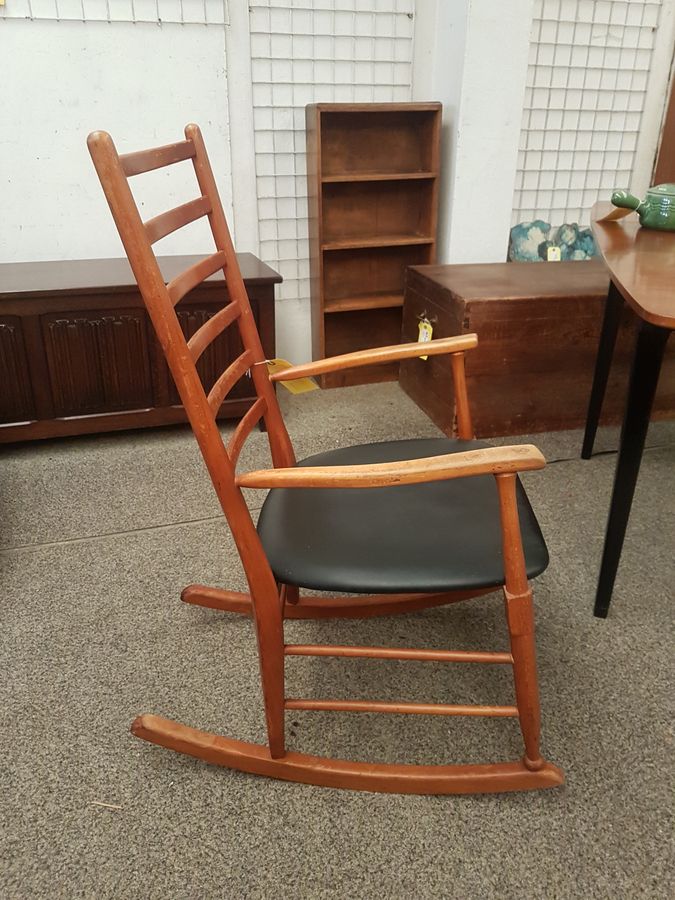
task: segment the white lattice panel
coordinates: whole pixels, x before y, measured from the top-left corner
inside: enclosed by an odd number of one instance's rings
[[[284,279],[277,296],[302,300],[309,297],[309,256],[307,236],[307,196],[305,146],[305,105],[312,102],[334,102],[406,101],[411,99],[414,0],[304,0],[282,3],[277,0],[250,2],[251,46],[260,254],[265,261],[278,268]]]
[[[65,21],[88,21],[196,24],[225,24],[227,20],[227,0],[6,0],[6,5],[0,8],[0,18],[20,18]]]
[[[555,225],[573,221],[587,224],[591,206],[597,199],[608,199],[614,188],[629,187],[632,177],[662,0],[536,0],[520,143],[513,216],[514,223],[540,218]]]

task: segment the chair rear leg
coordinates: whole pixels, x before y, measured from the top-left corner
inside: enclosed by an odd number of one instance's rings
[[[540,735],[540,709],[536,663],[532,593],[529,589],[524,593],[514,596],[504,589],[507,622],[509,629],[518,715],[525,746],[525,755],[523,762],[527,768],[534,771],[540,769],[544,763],[539,751]]]

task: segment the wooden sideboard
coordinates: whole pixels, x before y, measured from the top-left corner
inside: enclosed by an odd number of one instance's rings
[[[126,258],[0,264],[0,443],[170,424],[187,421]],[[250,253],[237,255],[266,356],[275,357],[274,287],[282,277]],[[225,303],[227,295],[222,273],[218,273],[184,298],[176,310],[184,333],[189,337]],[[236,330],[229,329],[204,352],[197,365],[206,390],[242,350]],[[243,416],[256,398],[246,375],[231,392],[219,411],[219,419]],[[198,260],[199,256],[167,256],[158,260],[167,281]]]

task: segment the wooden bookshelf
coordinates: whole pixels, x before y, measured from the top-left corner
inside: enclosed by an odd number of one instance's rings
[[[404,275],[407,266],[435,263],[436,244],[441,108],[440,103],[369,103],[361,104],[313,104],[306,107],[313,356],[319,358],[400,341]],[[322,388],[397,379],[398,363],[327,374],[320,378]]]

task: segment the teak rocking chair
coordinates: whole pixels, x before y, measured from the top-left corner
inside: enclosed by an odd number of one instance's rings
[[[464,375],[464,352],[477,345],[475,334],[361,351],[269,373],[200,130],[188,124],[183,142],[119,156],[110,135],[101,131],[89,135],[88,146],[132,268],[243,563],[249,586],[249,594],[192,584],[181,593],[184,602],[252,616],[256,628],[268,745],[247,743],[208,733],[153,715],[141,715],[132,725],[134,735],[203,760],[251,773],[311,784],[375,791],[442,794],[508,791],[556,786],[563,782],[563,772],[540,757],[540,718],[535,658],[532,599],[528,579],[544,571],[549,560],[543,538],[516,473],[545,466],[544,458],[534,446],[491,447],[473,440]],[[421,355],[451,354],[458,408],[458,439],[419,439],[363,445],[319,454],[298,464],[277,403],[274,382]],[[518,717],[526,748],[522,760],[490,764],[425,766],[353,762],[286,751],[283,720],[286,710],[324,710],[506,717]],[[285,697],[284,668],[287,656],[321,656],[505,664],[513,666],[516,705],[483,706],[349,700],[297,699]],[[285,643],[283,623],[287,618],[366,617],[420,610],[485,594],[503,587],[511,652],[413,649]],[[187,159],[193,161],[200,197],[143,223],[127,178]],[[208,216],[216,251],[165,285],[151,245],[201,216]],[[173,307],[196,285],[222,268],[230,301],[186,341]],[[238,328],[244,350],[206,394],[195,365],[208,344],[232,324]],[[214,417],[226,394],[246,372],[251,375],[258,397],[225,445]],[[243,442],[262,417],[266,426],[274,468],[236,476],[235,469]],[[270,488],[256,528],[243,497],[243,488]],[[357,596],[300,595],[300,587]]]

